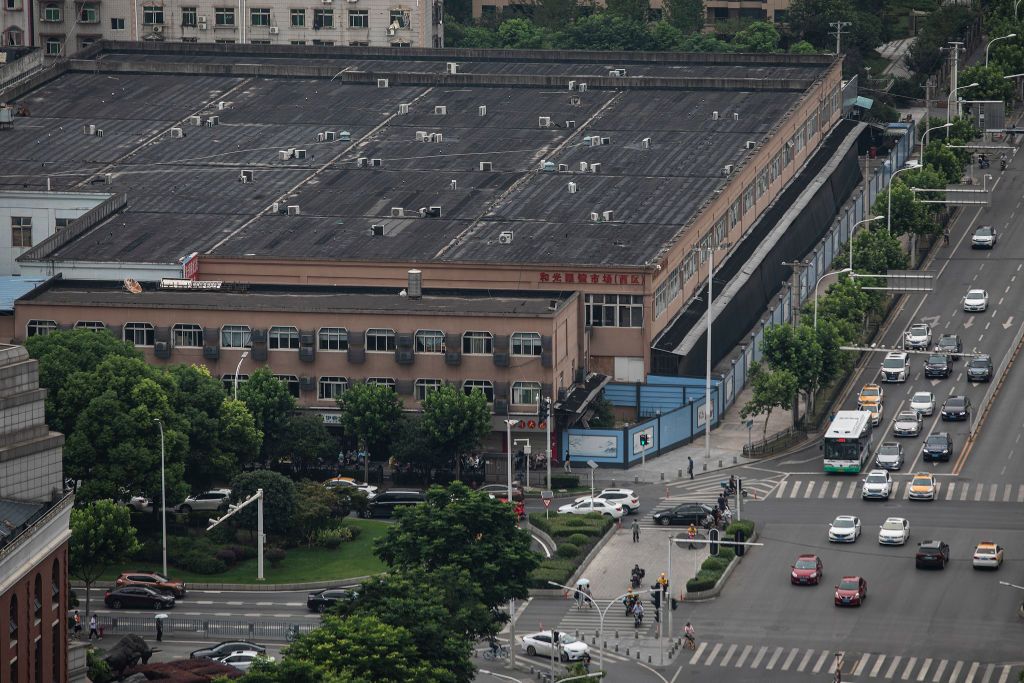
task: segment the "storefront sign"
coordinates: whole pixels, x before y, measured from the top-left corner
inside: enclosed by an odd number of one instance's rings
[[[614,273],[575,272],[539,272],[539,282],[544,283],[571,284],[594,284],[617,285],[643,285],[643,275]]]

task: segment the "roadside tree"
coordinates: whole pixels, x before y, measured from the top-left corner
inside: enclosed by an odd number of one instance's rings
[[[766,437],[767,423],[774,408],[791,408],[797,396],[798,389],[796,376],[788,370],[784,369],[774,370],[766,369],[759,363],[755,363],[750,368],[749,372],[752,391],[752,398],[741,408],[740,415],[743,419],[764,414],[765,420],[762,438]]]
[[[278,535],[287,535],[293,531],[297,496],[295,483],[283,475],[270,470],[256,470],[240,473],[231,483],[232,503],[236,504],[255,493],[262,488],[264,492],[264,523],[266,532]],[[233,518],[237,521],[238,525],[249,529],[255,533],[257,526],[257,504],[255,503],[237,513]]]
[[[245,382],[240,384],[238,390],[238,398],[245,403],[254,418],[256,428],[263,433],[263,441],[261,445],[261,454],[264,464],[268,464],[277,453],[279,448],[286,444],[288,423],[291,416],[296,407],[296,402],[289,392],[285,383],[275,377],[269,368],[265,367],[256,370]]]
[[[422,404],[423,413],[420,422],[435,458],[442,457],[454,465],[458,473],[462,456],[478,449],[483,439],[491,431],[491,413],[484,395],[479,389],[467,394],[450,385],[444,385],[427,394]]]
[[[86,617],[91,613],[91,587],[109,568],[125,561],[141,549],[132,525],[128,508],[109,500],[98,500],[72,510],[70,519],[71,537],[69,544],[69,574],[85,583],[86,605]]]
[[[664,5],[668,22],[674,27],[680,30],[685,36],[700,31],[704,25],[704,6],[700,0],[665,0]]]
[[[403,403],[394,390],[384,385],[361,383],[355,383],[343,392],[337,401],[341,413],[340,422],[343,429],[349,437],[355,438],[360,448],[379,455],[388,452],[396,429],[402,417]],[[368,480],[369,457],[364,462],[364,479]]]

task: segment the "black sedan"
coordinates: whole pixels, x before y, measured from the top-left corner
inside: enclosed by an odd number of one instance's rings
[[[940,338],[935,347],[935,352],[949,355],[953,361],[959,360],[962,350],[962,343],[958,335],[954,334],[943,334]]]
[[[925,377],[930,378],[948,378],[952,371],[952,365],[949,355],[936,353],[928,356],[925,362]]]
[[[993,369],[992,361],[990,355],[979,355],[971,359],[967,369],[967,377],[968,381],[990,381],[992,377]]]
[[[171,595],[143,586],[126,586],[118,588],[113,588],[105,592],[104,602],[107,607],[112,609],[129,608],[150,608],[158,610],[172,608],[175,604],[175,598]]]
[[[225,641],[211,647],[201,649],[194,651],[190,654],[190,658],[195,659],[207,658],[212,659],[226,656],[239,651],[254,651],[264,655],[267,652],[264,646],[245,640],[238,640],[236,641]]]
[[[338,588],[336,589],[327,589],[308,594],[307,599],[307,606],[309,610],[322,613],[328,608],[341,601],[348,599],[353,596],[352,591],[344,589]]]
[[[702,503],[684,503],[671,509],[657,512],[653,515],[654,521],[660,525],[684,525],[695,524],[699,526],[704,525],[712,514],[712,508]]]
[[[941,410],[941,418],[944,421],[961,420],[967,420],[971,409],[971,405],[970,400],[965,396],[959,395],[955,395],[949,397],[944,403]]]
[[[936,432],[929,435],[924,442],[922,449],[922,459],[925,461],[946,461],[950,460],[953,447],[951,436],[945,432]]]
[[[915,564],[916,568],[924,568],[931,567],[940,569],[944,569],[950,558],[950,548],[948,544],[944,542],[936,540],[927,540],[920,543],[915,558]]]

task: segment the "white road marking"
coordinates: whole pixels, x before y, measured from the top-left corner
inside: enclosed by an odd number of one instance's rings
[[[732,643],[729,648],[725,654],[719,665],[723,667],[727,666],[733,655],[738,646],[736,643]]]
[[[897,667],[902,659],[902,656],[895,656],[886,672],[884,678],[892,678],[894,674]]]
[[[911,657],[908,661],[903,673],[901,677],[902,680],[908,680],[911,672],[913,668],[917,661],[917,657]]]
[[[814,652],[813,650],[807,650],[804,656],[801,660],[797,668],[797,672],[803,672],[807,667],[812,656]]]
[[[820,671],[829,656],[830,656],[831,652],[826,650],[827,651],[823,651],[819,658],[816,662],[812,672],[816,674]]]
[[[946,489],[946,500],[951,500],[955,489],[955,482],[949,482]]]
[[[788,482],[784,480],[784,481],[780,482],[776,490],[776,498],[780,498],[784,497],[785,492]]]
[[[997,683],[1006,683],[1010,674],[1011,670],[1011,666],[1005,665],[1002,670],[1002,673],[999,678]]]
[[[963,661],[957,661],[949,678],[948,683],[956,683],[958,677],[963,665]]]
[[[944,659],[940,661],[938,666],[935,671],[932,679],[932,683],[938,683],[948,663],[948,660]]]
[[[768,650],[768,646],[763,646],[759,649],[758,653],[752,663],[750,668],[754,669],[758,668],[758,667]]]
[[[975,502],[980,502],[982,498],[984,486],[980,483],[976,485]]]
[[[869,676],[873,678],[877,676],[882,666],[886,659],[886,655],[879,655],[879,658],[876,662],[869,675]]]
[[[813,492],[815,484],[815,481],[808,481],[804,495],[805,498],[810,498]]]
[[[965,677],[965,683],[972,683],[972,682],[977,671],[980,666],[980,662],[973,662]]]
[[[928,671],[930,668],[933,660],[930,658],[926,658],[922,665],[917,677],[916,681],[924,681]]]
[[[997,491],[998,485],[993,483],[990,488],[989,502],[995,502],[997,495]]]
[[[1010,500],[1012,489],[1012,485],[1006,484],[1004,488],[1003,502],[1010,502]]]
[[[839,498],[842,488],[843,482],[837,481],[835,485],[834,493],[833,494],[833,498]]]
[[[766,666],[766,670],[772,670],[777,662],[782,653],[784,649],[783,647],[776,647],[774,652],[768,662]]]
[[[742,652],[737,660],[735,664],[735,668],[740,668],[746,660],[753,648],[753,645],[747,645]]]
[[[707,666],[711,666],[717,655],[722,647],[722,643],[718,642],[720,643],[716,643],[711,652],[707,658],[703,663]]]
[[[1017,498],[1017,503],[1024,503],[1024,484],[1023,484],[1019,486]]]
[[[689,661],[689,664],[692,665],[696,664],[703,653],[707,646],[707,642],[702,642],[694,653]]]
[[[870,654],[864,653],[853,670],[851,675],[857,676],[861,675],[862,672],[870,658]]]
[[[960,501],[965,501],[969,493],[969,484],[965,483],[963,487],[961,492]]]
[[[798,497],[801,482],[798,481],[793,483],[792,492],[791,490],[790,498],[794,498]]]
[[[788,671],[794,660],[797,654],[799,654],[799,649],[793,648],[790,652],[788,656],[784,661],[781,667],[781,671]]]

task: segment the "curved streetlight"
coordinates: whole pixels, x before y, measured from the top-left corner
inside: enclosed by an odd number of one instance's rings
[[[814,322],[813,327],[816,332],[818,315],[817,316],[818,304],[818,287],[823,279],[832,275],[838,275],[852,272],[852,268],[844,268],[840,270],[828,272],[819,277],[815,285],[814,292]]]
[[[238,401],[238,395],[239,375],[241,366],[243,362],[247,357],[250,351],[246,350],[242,354],[240,358],[236,367],[236,371],[234,376],[233,387],[233,396],[234,400]]]
[[[975,87],[979,85],[978,81],[970,84],[962,86],[959,86],[951,91],[947,99],[947,123],[950,119],[950,113],[952,105],[952,101],[957,91],[971,87]],[[959,109],[958,111],[958,117],[959,115]]]
[[[874,216],[855,223],[851,228],[848,242],[849,248],[849,264],[848,271],[853,273],[853,239],[856,229],[860,226],[864,224],[883,219],[883,216]]]
[[[989,49],[993,43],[1002,40],[1013,38],[1017,36],[1016,32],[1004,36],[998,37],[989,41],[986,47],[985,56],[985,67],[988,67],[989,63]]]
[[[905,171],[917,169],[921,167],[920,164],[909,164],[895,171],[890,176],[887,191],[887,232],[891,233],[891,195],[895,177],[900,173]]]
[[[946,123],[938,126],[927,129],[921,137],[919,153],[919,159],[921,164],[923,164],[923,155],[928,139],[929,133],[936,130],[948,128],[954,125],[952,122],[947,121]]]
[[[164,577],[168,577],[167,564],[167,544],[166,515],[167,511],[166,504],[165,481],[165,460],[164,433],[162,421],[157,417],[153,421],[157,423],[160,431],[161,447],[161,509],[162,531],[162,568]]]

